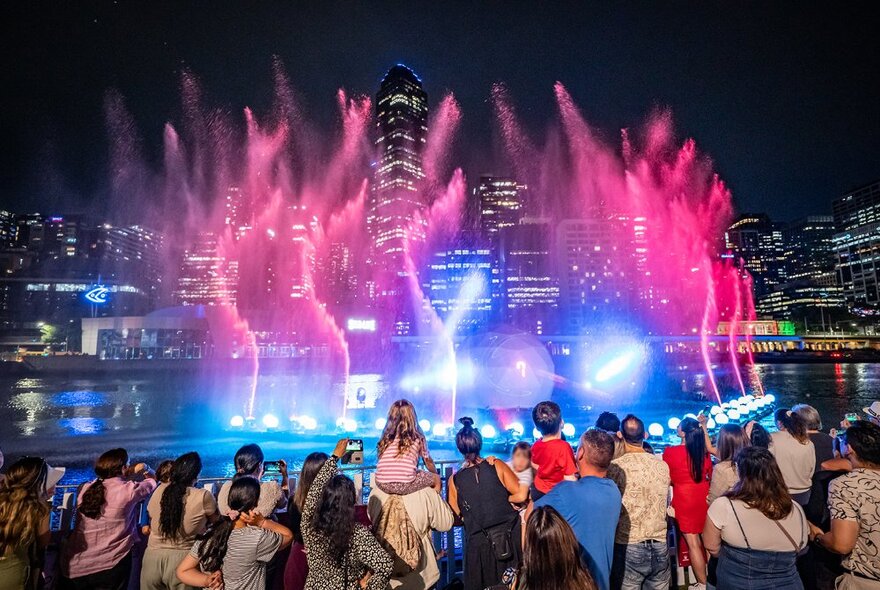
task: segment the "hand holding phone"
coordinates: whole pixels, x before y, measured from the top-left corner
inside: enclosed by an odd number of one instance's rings
[[[859,420],[859,418],[858,414],[853,412],[854,413],[847,413],[845,416],[845,420],[848,422],[853,423]]]

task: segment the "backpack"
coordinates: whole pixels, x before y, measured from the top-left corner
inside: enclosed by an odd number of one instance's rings
[[[423,549],[421,539],[412,522],[405,508],[402,497],[398,495],[389,495],[373,528],[380,543],[394,559],[394,575],[398,576],[407,574],[415,570],[421,561]]]

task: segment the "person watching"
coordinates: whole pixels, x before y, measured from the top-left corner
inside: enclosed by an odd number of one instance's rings
[[[802,506],[808,503],[811,495],[812,479],[816,464],[815,448],[808,435],[806,422],[800,415],[788,409],[782,408],[777,410],[775,415],[778,431],[771,434],[771,442],[770,451],[774,454],[792,498]]]
[[[614,437],[600,429],[590,429],[583,433],[580,439],[576,455],[580,478],[577,482],[563,481],[534,504],[535,510],[545,506],[555,509],[571,527],[579,545],[581,555],[599,589],[606,590],[610,589],[610,578],[613,559],[615,534],[621,510],[621,494],[616,484],[606,477],[615,449]]]
[[[645,451],[643,444],[647,434],[642,420],[631,414],[623,419],[619,435],[627,448],[625,454],[613,460],[608,470],[608,477],[616,483],[622,497],[622,506],[615,536],[615,553],[612,568],[611,587],[626,590],[655,589],[668,589],[671,582],[671,574],[666,537],[667,529],[667,511],[670,480],[669,466],[658,457]]]
[[[843,566],[847,571],[837,580],[837,588],[842,590],[880,589],[880,489],[880,427],[863,419],[851,424],[844,434],[846,445],[846,457],[852,463],[853,470],[830,482],[828,503],[831,514],[831,531],[825,532],[811,524],[811,535],[816,542],[830,551],[844,555]]]
[[[217,502],[221,513],[226,513],[229,509],[227,498],[232,482],[243,477],[251,477],[261,483],[260,504],[256,509],[267,518],[271,518],[277,509],[284,507],[288,503],[289,491],[289,483],[287,465],[284,460],[278,460],[280,471],[280,483],[275,481],[261,481],[264,475],[264,453],[258,444],[248,444],[241,447],[234,456],[234,465],[236,472],[232,480],[224,483],[218,493]]]

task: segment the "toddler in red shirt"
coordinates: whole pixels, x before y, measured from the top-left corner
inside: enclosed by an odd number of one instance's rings
[[[533,419],[536,429],[542,434],[542,438],[534,443],[532,447],[532,465],[536,472],[531,490],[531,500],[536,501],[551,490],[554,486],[564,480],[576,481],[577,468],[573,451],[571,445],[562,439],[561,434],[563,423],[560,406],[550,400],[538,403],[533,410]]]

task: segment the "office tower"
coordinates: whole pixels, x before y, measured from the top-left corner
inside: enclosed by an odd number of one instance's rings
[[[524,215],[524,198],[526,191],[526,187],[518,183],[515,179],[507,177],[481,176],[478,186],[474,189],[478,203],[480,215],[480,222],[479,226],[484,235],[495,238],[502,228],[517,225]]]
[[[556,251],[558,258],[560,297],[560,306],[564,323],[563,332],[573,334],[581,333],[591,325],[599,325],[605,314],[618,314],[632,309],[637,293],[635,275],[638,261],[634,247],[635,235],[627,218],[609,218],[605,219],[571,219],[560,222],[558,226]]]
[[[783,236],[783,225],[772,221],[764,214],[746,214],[739,217],[725,232],[726,245],[737,261],[742,260],[742,265],[753,277],[755,298],[759,299],[772,291],[774,287],[787,282],[785,258],[785,246]]]
[[[224,304],[235,305],[237,298],[238,272],[238,261],[224,257],[218,251],[218,239],[216,233],[204,231],[197,234],[192,244],[184,253],[176,288],[173,295],[177,305],[217,305]]]
[[[240,188],[233,186],[229,186],[226,193],[224,207],[224,224],[229,227],[235,240],[239,241],[245,237],[253,228],[251,208]]]
[[[880,305],[880,294],[878,290],[878,272],[875,260],[880,260],[880,181],[876,181],[845,194],[832,203],[836,233],[832,238],[836,261],[837,276],[847,305],[857,311],[869,309],[876,310]]]
[[[786,282],[777,285],[755,302],[758,313],[780,319],[799,318],[807,313],[810,308],[842,306],[844,302],[841,289],[837,282],[835,267],[836,258],[833,246],[834,221],[832,216],[810,216],[787,225],[784,231],[784,258],[786,266]]]
[[[485,237],[472,231],[463,233],[454,245],[435,252],[430,262],[425,290],[431,301],[432,306],[449,330],[457,334],[469,334],[484,330],[497,318],[502,298],[502,280],[497,258]]]
[[[377,154],[367,219],[375,260],[384,269],[396,273],[404,271],[402,260],[406,240],[421,241],[425,238],[425,222],[416,222],[414,214],[426,204],[423,199],[422,184],[424,174],[422,158],[426,143],[428,106],[427,97],[420,80],[407,66],[397,65],[389,70],[383,79],[376,97]]]
[[[523,218],[519,225],[502,228],[500,232],[500,266],[503,284],[503,314],[508,322],[536,334],[554,333],[560,294],[552,248],[553,229],[551,220],[542,218]]]
[[[842,232],[860,228],[873,224],[880,223],[880,180],[848,192],[832,202],[832,210],[837,231]]]

